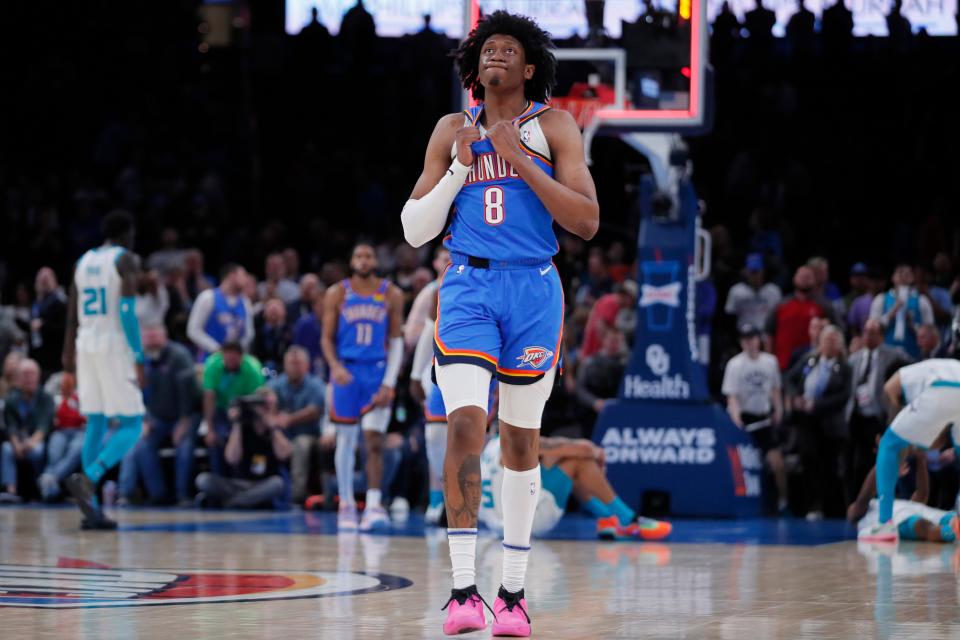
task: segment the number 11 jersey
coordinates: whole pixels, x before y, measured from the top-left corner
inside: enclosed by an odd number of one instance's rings
[[[387,291],[389,282],[383,278],[374,293],[370,295],[362,295],[351,288],[349,279],[342,281],[344,296],[338,321],[337,342],[337,357],[343,361],[374,362],[385,360],[388,329]]]

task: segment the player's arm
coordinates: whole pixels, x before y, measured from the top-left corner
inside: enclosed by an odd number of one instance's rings
[[[117,270],[121,278],[121,296],[119,313],[122,329],[135,358],[138,381],[142,389],[144,385],[143,359],[144,359],[139,327],[139,322],[136,315],[136,297],[141,275],[140,259],[137,255],[129,251],[124,251],[117,260]]]
[[[862,485],[859,493],[853,503],[848,507],[847,514],[847,518],[849,522],[856,523],[868,512],[870,500],[876,495],[876,470],[874,466],[869,472]]]
[[[541,201],[559,225],[566,230],[586,240],[593,238],[599,229],[599,207],[594,183],[586,163],[581,132],[574,119],[569,113],[561,110],[550,110],[539,119],[550,148],[554,163],[554,178],[550,177],[522,152],[518,128],[515,124],[503,121],[495,124],[488,132],[488,136],[499,155],[508,161]]]
[[[62,363],[64,370],[70,373],[75,372],[76,366],[76,338],[78,327],[78,298],[75,281],[72,277],[69,292],[67,311],[67,317],[64,344],[62,354]]]
[[[325,294],[322,324],[321,348],[325,359],[330,369],[331,380],[341,385],[348,384],[353,378],[337,357],[335,342],[338,325],[338,312],[344,296],[344,291],[342,285],[338,283],[329,288]]]
[[[916,481],[915,491],[911,497],[912,501],[924,504],[927,502],[929,495],[929,478],[927,458],[925,450],[917,450],[914,455],[915,465],[915,475]]]
[[[741,409],[739,401],[736,395],[732,393],[727,396],[727,411],[732,421],[741,429],[744,427],[743,421],[741,415]]]
[[[243,455],[242,442],[242,427],[239,420],[234,420],[232,424],[231,429],[224,451],[224,458],[226,462],[232,466],[237,465],[241,460]]]
[[[198,295],[192,307],[188,318],[187,329],[187,336],[197,348],[210,353],[214,353],[220,349],[220,344],[206,332],[205,327],[214,308],[214,293],[211,288]]]
[[[884,386],[884,392],[890,411],[889,417],[891,418],[897,414],[902,408],[902,390],[900,373],[897,372],[887,380]]]
[[[385,407],[390,405],[394,396],[394,391],[402,364],[404,353],[404,344],[402,335],[403,323],[403,292],[395,285],[391,284],[387,291],[387,302],[389,317],[387,362],[380,390],[375,395],[373,401],[376,406]]]
[[[479,127],[463,127],[464,115],[459,113],[445,116],[439,120],[428,144],[422,173],[401,213],[401,219],[406,241],[414,247],[421,246],[441,233],[446,223],[452,203],[462,187],[473,162],[473,155],[469,145],[480,139]],[[455,140],[457,145],[457,157],[451,163],[450,154]]]

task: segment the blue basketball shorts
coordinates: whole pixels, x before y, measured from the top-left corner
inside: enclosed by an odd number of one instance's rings
[[[429,423],[447,423],[447,412],[442,397],[441,391],[438,385],[434,382],[431,393],[426,403],[425,412],[425,420]],[[492,410],[494,402],[494,390],[497,383],[495,379],[491,381],[490,393],[487,410],[489,415]]]
[[[381,387],[385,371],[385,361],[364,362],[360,361],[344,361],[343,366],[353,375],[353,379],[348,385],[340,385],[331,380],[332,394],[330,412],[330,420],[335,423],[342,424],[354,424],[365,414],[373,408],[372,403],[373,397]]]
[[[555,266],[549,261],[533,265],[518,265],[492,262],[490,268],[472,267],[467,264],[464,256],[455,254],[441,281],[434,347],[437,364],[442,365],[457,363],[475,364],[489,370],[501,382],[518,385],[533,384],[559,363],[563,327],[564,305],[562,285]]]

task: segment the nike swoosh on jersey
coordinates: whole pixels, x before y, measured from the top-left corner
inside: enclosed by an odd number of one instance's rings
[[[539,271],[541,276],[545,275],[552,269],[552,265],[550,265],[545,268]]]

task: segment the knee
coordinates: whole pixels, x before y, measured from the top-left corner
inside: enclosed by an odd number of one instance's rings
[[[528,433],[512,434],[512,437],[505,437],[506,434],[501,434],[501,449],[505,465],[515,465],[520,463],[529,464],[535,464],[539,454],[537,432],[534,431],[529,434]]]
[[[210,486],[211,473],[207,472],[203,472],[197,476],[196,481],[195,480],[198,491],[207,492]]]
[[[366,449],[368,454],[377,456],[381,456],[383,453],[383,438],[382,434],[370,432],[367,432],[365,438]]]
[[[448,429],[447,434],[449,445],[452,449],[459,449],[482,450],[485,438],[485,430],[482,419],[478,422],[475,416],[458,410],[448,418]]]
[[[2,451],[2,454],[6,456],[12,455],[13,453],[12,445],[8,442],[3,442],[1,448],[0,446],[0,451]]]
[[[785,466],[783,457],[779,450],[774,449],[769,451],[766,456],[766,460],[772,472],[778,473],[784,470]]]

